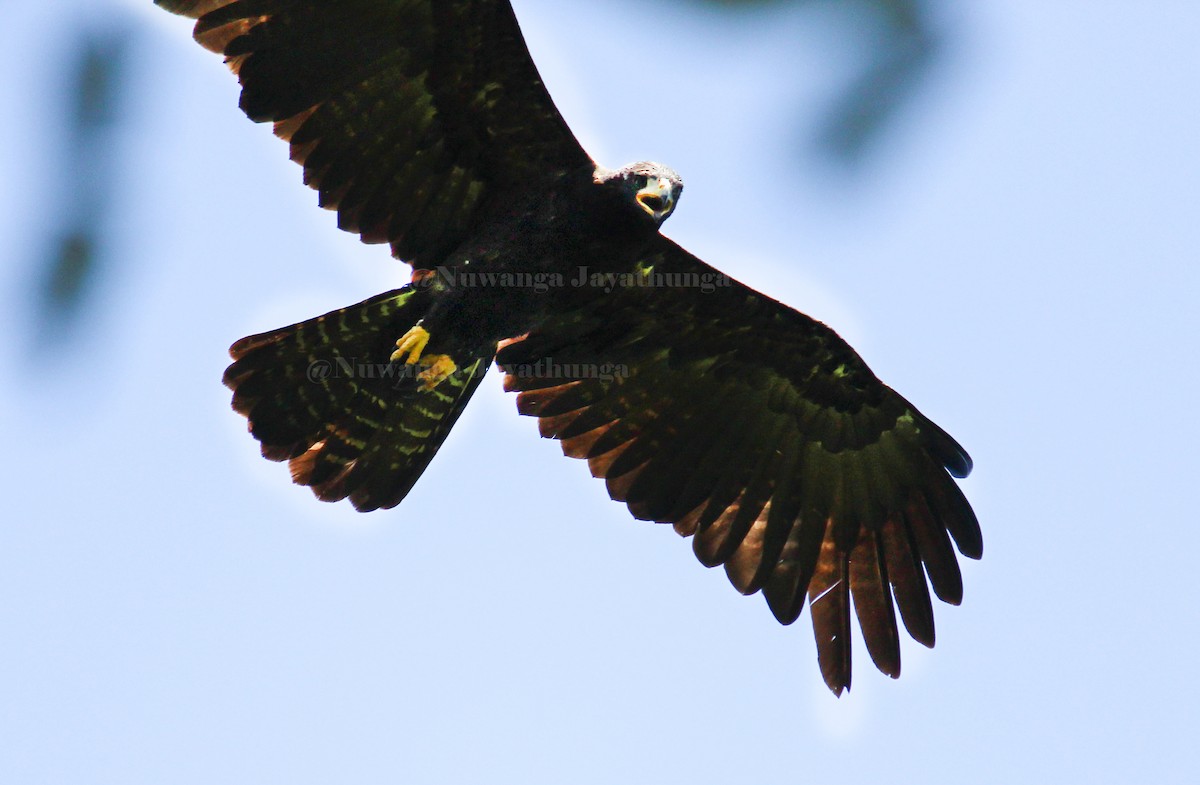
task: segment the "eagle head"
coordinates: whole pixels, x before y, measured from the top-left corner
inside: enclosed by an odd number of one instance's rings
[[[597,171],[596,181],[602,184],[619,187],[627,202],[659,226],[670,216],[678,202],[683,186],[682,180],[676,172],[668,167],[654,162],[636,162],[614,171]]]

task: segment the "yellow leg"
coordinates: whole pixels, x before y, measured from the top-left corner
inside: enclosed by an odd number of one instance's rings
[[[430,333],[420,325],[416,325],[396,342],[397,349],[391,356],[391,361],[401,361],[409,365],[419,363],[425,368],[417,374],[417,378],[422,384],[422,389],[427,391],[432,390],[457,370],[457,366],[448,354],[421,356],[430,339]]]
[[[429,332],[417,324],[396,341],[397,350],[390,357],[391,361],[398,361],[402,360],[407,364],[414,364],[419,360],[424,349],[428,343],[430,338]]]

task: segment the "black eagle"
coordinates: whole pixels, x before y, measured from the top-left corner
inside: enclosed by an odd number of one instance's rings
[[[667,166],[642,162],[611,171],[597,165],[576,141],[540,80],[508,1],[491,0],[155,0],[169,11],[198,19],[194,38],[223,57],[242,82],[241,107],[253,121],[273,123],[324,208],[337,210],[339,226],[370,243],[389,242],[394,256],[414,266],[411,284],[315,319],[237,341],[224,380],[266,458],[290,462],[292,477],[326,501],[346,499],[362,511],[396,506],[412,488],[495,360],[522,414],[538,417],[541,435],[559,439],[566,455],[583,459],[638,519],[672,523],[706,566],[722,565],[739,592],[762,592],[779,622],[795,622],[808,599],[823,678],[838,695],[851,681],[851,598],[871,657],[884,674],[900,675],[899,637],[894,606],[913,639],[932,647],[934,626],[929,589],[951,605],[962,601],[962,580],[954,548],[974,559],[983,553],[978,521],[953,478],[969,474],[971,459],[951,437],[874,376],[854,350],[823,324],[722,275],[658,232],[679,201],[683,182]]]

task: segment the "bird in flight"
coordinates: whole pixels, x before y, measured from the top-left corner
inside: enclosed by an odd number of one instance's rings
[[[706,567],[722,565],[738,592],[763,594],[777,620],[790,625],[809,606],[822,678],[837,695],[851,682],[851,607],[875,666],[893,678],[900,674],[899,618],[914,640],[934,645],[931,593],[953,605],[962,601],[962,579],[955,551],[979,559],[983,543],[975,515],[954,479],[969,474],[972,460],[957,442],[873,374],[854,350],[827,326],[718,272],[659,232],[679,202],[684,183],[670,167],[645,161],[609,170],[592,161],[567,127],[538,75],[508,0],[154,0],[169,11],[196,19],[195,40],[223,57],[242,83],[240,107],[255,122],[270,122],[339,226],[412,265],[411,283],[338,311],[234,342],[224,381],[267,459],[289,462],[292,477],[326,502],[347,499],[361,512],[394,507],[411,490],[494,362],[523,415],[537,417],[541,436],[558,439],[566,455],[584,460],[637,519],[672,524]]]

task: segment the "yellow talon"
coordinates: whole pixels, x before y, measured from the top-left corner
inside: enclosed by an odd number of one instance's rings
[[[457,366],[449,355],[429,355],[421,360],[421,364],[427,367],[416,376],[422,383],[422,389],[429,392],[457,370]]]
[[[391,361],[398,361],[403,360],[407,364],[414,364],[420,359],[423,351],[430,339],[430,333],[418,324],[406,332],[396,343],[397,349],[390,357]],[[405,358],[406,352],[408,356]]]

